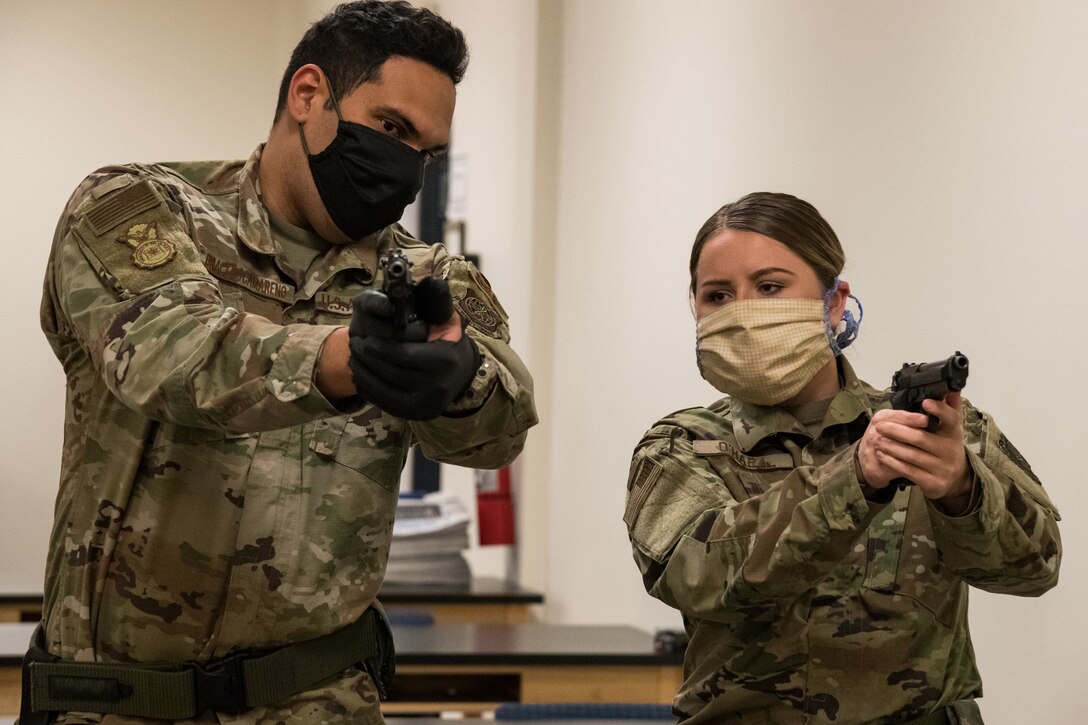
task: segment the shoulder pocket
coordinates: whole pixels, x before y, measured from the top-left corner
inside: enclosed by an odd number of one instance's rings
[[[98,198],[86,207],[75,223],[74,230],[84,252],[103,280],[115,287],[123,296],[134,296],[158,286],[174,278],[190,276],[208,276],[195,245],[175,215],[170,212],[164,199],[148,180],[141,180]]]
[[[693,466],[688,470],[680,471],[667,468],[649,456],[637,455],[631,470],[624,521],[627,525],[631,539],[646,555],[659,562],[663,560],[684,533],[704,511],[726,505],[725,489],[717,476],[701,467]]]

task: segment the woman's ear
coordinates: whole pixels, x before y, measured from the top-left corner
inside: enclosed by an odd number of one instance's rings
[[[836,329],[842,320],[846,305],[850,295],[850,286],[848,282],[844,280],[840,280],[837,288],[828,301],[828,313],[829,321],[833,330]]]

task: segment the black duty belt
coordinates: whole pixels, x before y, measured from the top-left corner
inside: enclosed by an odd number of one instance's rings
[[[257,706],[273,705],[352,666],[366,667],[383,699],[394,670],[392,638],[384,613],[377,602],[354,623],[319,638],[265,650],[236,652],[207,662],[161,663],[110,663],[63,661],[45,651],[40,626],[24,661],[22,721],[29,723],[51,721],[36,715],[72,711],[105,713],[164,719],[190,719],[209,711],[238,714]]]

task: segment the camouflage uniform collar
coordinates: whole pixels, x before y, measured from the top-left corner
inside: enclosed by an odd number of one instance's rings
[[[361,283],[368,284],[374,279],[374,271],[377,266],[378,250],[390,244],[392,238],[388,227],[357,242],[341,245],[331,245],[322,260],[318,260],[311,267],[308,275],[301,289],[301,293],[308,298],[315,294],[340,272],[347,270],[356,270],[356,276]]]
[[[259,163],[265,144],[260,144],[245,163],[239,177],[239,194],[237,216],[237,235],[243,244],[254,251],[268,255],[275,255],[275,250],[267,212],[260,198],[259,175]]]
[[[778,406],[765,406],[749,403],[733,398],[731,404],[733,431],[740,450],[750,453],[763,439],[784,433],[801,435],[807,438],[812,438],[802,424],[787,410]],[[869,389],[858,377],[845,357],[839,356],[843,387],[831,401],[821,429],[833,425],[853,422],[863,415],[868,419],[872,414],[872,403]]]
[[[840,392],[832,401],[825,419],[824,427],[834,424],[843,424],[853,422],[863,415],[867,420],[873,416],[874,408],[873,400],[880,397],[881,393],[859,379],[845,356],[839,355],[840,369],[844,383],[843,388]]]

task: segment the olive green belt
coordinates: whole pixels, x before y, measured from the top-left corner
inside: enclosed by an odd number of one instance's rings
[[[24,664],[24,713],[81,711],[167,719],[188,719],[209,711],[239,714],[251,708],[274,704],[354,665],[366,666],[382,696],[393,671],[392,639],[381,607],[376,602],[356,622],[321,637],[268,650],[237,652],[208,662],[162,663],[109,663],[60,661],[40,647],[32,647]]]
[[[911,721],[903,725],[952,725],[945,707],[919,718]]]
[[[977,704],[974,700],[962,700],[950,703],[938,710],[920,718],[908,722],[903,725],[967,725],[971,723],[982,723],[981,716]]]

